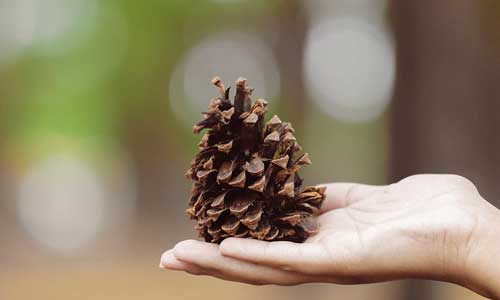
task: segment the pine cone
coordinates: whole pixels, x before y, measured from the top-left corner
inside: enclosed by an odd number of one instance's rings
[[[290,123],[283,122],[275,115],[265,124],[264,118],[268,103],[263,99],[258,99],[252,104],[250,97],[253,90],[247,86],[246,78],[239,78],[236,82],[236,91],[233,104],[229,99],[230,88],[225,89],[219,77],[215,77],[211,82],[220,89],[220,97],[212,100],[208,107],[208,111],[203,113],[205,118],[194,126],[194,133],[207,129],[199,144],[199,151],[185,175],[194,182],[187,212],[191,219],[197,220],[196,230],[208,242],[219,243],[227,237],[245,237],[271,241],[283,240],[297,242],[302,242],[313,233],[317,231],[317,225],[311,217],[318,211],[325,197],[325,188],[308,187],[301,191],[302,180],[298,174],[300,167],[311,163],[307,153],[298,155],[301,149],[293,134],[294,130]]]

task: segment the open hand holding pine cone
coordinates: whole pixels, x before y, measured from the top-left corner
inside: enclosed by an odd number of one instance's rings
[[[162,253],[160,268],[183,271],[197,275],[208,275],[222,279],[260,285],[266,284],[291,285],[313,282],[325,282],[343,284],[354,284],[413,278],[440,280],[459,284],[492,299],[500,299],[500,285],[498,280],[490,280],[500,276],[499,260],[492,254],[500,253],[500,239],[493,229],[500,227],[500,211],[481,196],[472,182],[458,175],[414,175],[387,186],[375,186],[352,183],[330,183],[327,197],[325,188],[308,187],[300,191],[302,181],[297,173],[301,166],[310,163],[307,154],[298,155],[300,149],[294,137],[292,127],[275,116],[265,125],[266,101],[259,99],[252,105],[250,98],[251,91],[243,78],[238,80],[234,105],[228,98],[228,92],[217,77],[213,83],[221,89],[221,97],[212,100],[204,120],[195,125],[195,133],[209,127],[200,144],[200,151],[196,156],[187,176],[194,180],[193,193],[187,210],[190,216],[197,221],[197,229],[207,242],[188,240],[177,243],[174,248]],[[316,211],[320,214],[317,219],[322,228],[317,228],[311,217]],[[317,235],[307,238],[318,229]],[[229,238],[234,236],[254,239]]]
[[[227,237],[245,237],[271,241],[278,240],[302,242],[317,230],[317,225],[311,217],[318,211],[325,197],[325,188],[307,187],[301,191],[302,180],[298,174],[300,167],[311,163],[307,153],[298,154],[302,150],[293,134],[294,130],[290,123],[283,122],[275,115],[266,124],[264,119],[268,103],[263,99],[258,99],[252,104],[251,95],[252,89],[248,87],[246,79],[240,77],[236,82],[236,91],[233,103],[229,100],[230,87],[225,88],[219,77],[214,77],[212,83],[220,89],[220,96],[212,100],[204,114],[205,118],[194,126],[194,133],[207,129],[199,144],[199,151],[186,175],[190,179],[194,182],[187,212],[191,218],[197,221],[196,229],[207,242],[219,243]]]

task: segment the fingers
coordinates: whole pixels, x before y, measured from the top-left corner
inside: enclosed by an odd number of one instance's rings
[[[355,183],[332,183],[321,185],[327,187],[326,192],[326,198],[320,210],[320,214],[337,208],[341,208],[346,207],[372,195],[377,192],[384,191],[388,186],[379,186],[367,185]]]
[[[302,274],[290,272],[265,266],[261,266],[250,262],[242,261],[232,258],[223,256],[220,252],[218,245],[201,242],[193,240],[187,240],[176,245],[174,249],[166,252],[162,256],[161,265],[168,269],[179,270],[193,271],[192,266],[198,268],[197,273],[209,275],[226,280],[242,282],[257,285],[268,284],[291,285],[318,280]]]
[[[221,243],[220,248],[222,255],[254,263],[256,264],[269,266],[283,270],[298,272],[311,275],[318,274],[318,271],[324,271],[325,265],[329,258],[328,252],[324,250],[321,244],[305,243],[300,244],[289,242],[280,241],[274,242],[268,242],[250,239],[228,238]]]

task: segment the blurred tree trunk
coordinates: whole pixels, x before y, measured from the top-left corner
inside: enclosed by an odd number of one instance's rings
[[[277,42],[275,48],[275,54],[280,70],[280,87],[281,109],[284,111],[283,118],[289,120],[293,120],[294,127],[298,128],[302,126],[304,117],[302,109],[305,103],[306,98],[303,77],[303,60],[306,34],[308,29],[308,20],[303,8],[301,1],[295,0],[291,0],[283,3],[277,12]]]
[[[499,85],[491,82],[498,79],[498,68],[491,56],[484,55],[486,46],[483,32],[480,26],[480,11],[483,5],[488,5],[489,1],[447,0],[443,1],[425,0],[423,1],[392,1],[392,16],[394,23],[398,61],[398,74],[391,119],[392,123],[391,162],[391,180],[396,181],[411,174],[422,173],[453,173],[463,175],[476,183],[483,196],[491,201],[499,201],[500,187],[498,183],[500,155],[499,140]],[[420,281],[412,281],[407,286],[405,299],[430,299],[432,292],[431,284]],[[491,72],[497,72],[496,76]]]

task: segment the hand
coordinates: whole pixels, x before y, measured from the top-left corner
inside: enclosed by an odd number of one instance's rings
[[[389,186],[373,186],[344,183],[327,184],[327,197],[318,217],[321,231],[302,244],[287,242],[268,242],[249,239],[230,238],[223,241],[220,246],[193,240],[183,241],[162,255],[160,266],[168,269],[179,270],[198,275],[209,275],[223,279],[259,285],[264,284],[293,285],[310,282],[327,282],[343,284],[367,283],[406,278],[425,278],[453,282],[470,288],[484,295],[500,297],[500,286],[498,280],[500,273],[500,236],[495,236],[495,230],[500,224],[500,212],[481,197],[472,183],[464,178],[452,175],[416,175]],[[492,281],[494,275],[497,283]]]

